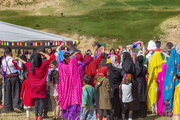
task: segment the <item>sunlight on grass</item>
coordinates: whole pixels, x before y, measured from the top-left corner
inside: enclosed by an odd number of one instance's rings
[[[173,17],[179,14],[180,12],[169,12],[147,11],[123,11],[119,9],[99,9],[92,11],[87,14],[79,16],[69,16],[65,17],[51,16],[20,16],[16,13],[13,15],[0,19],[1,20],[15,24],[16,24],[29,27],[36,29],[45,29],[47,28],[59,34],[60,33],[67,33],[71,34],[73,33],[77,33],[81,35],[93,36],[99,38],[107,38],[110,40],[114,38],[117,39],[117,43],[122,45],[131,43],[134,41],[141,40],[146,42],[151,39],[157,38],[162,33],[159,26],[163,21],[171,17]],[[12,19],[11,16],[16,16],[16,18],[12,17]],[[115,47],[117,47],[116,44]]]

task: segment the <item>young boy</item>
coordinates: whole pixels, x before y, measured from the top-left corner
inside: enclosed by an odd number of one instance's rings
[[[103,114],[105,114],[107,119],[107,120],[111,120],[111,112],[110,110],[112,109],[112,105],[110,99],[110,94],[111,90],[109,80],[107,77],[109,74],[108,69],[107,71],[107,67],[104,66],[102,67],[98,70],[99,78],[98,76],[97,81],[95,85],[96,89],[100,90],[99,91],[99,120],[102,120],[103,118]]]
[[[132,89],[132,85],[131,81],[132,79],[132,75],[130,74],[125,74],[123,78],[123,80],[120,86],[120,96],[122,99],[123,104],[122,111],[122,120],[125,120],[125,115],[127,108],[129,111],[129,119],[127,120],[132,120],[133,108],[133,104]]]
[[[81,113],[80,120],[96,120],[96,112],[93,104],[95,97],[95,92],[94,88],[90,85],[91,83],[91,77],[89,75],[85,75],[83,78],[84,87],[83,88],[82,102],[81,109]]]

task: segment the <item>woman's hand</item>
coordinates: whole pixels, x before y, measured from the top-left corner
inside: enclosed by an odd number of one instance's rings
[[[79,54],[81,52],[79,51],[75,52],[74,51],[73,55]]]
[[[144,47],[144,43],[142,41],[140,44],[143,49]]]
[[[175,82],[176,76],[173,77],[173,82]]]
[[[15,56],[14,61],[17,61],[21,58],[16,57]]]
[[[46,57],[48,61],[49,59],[50,61],[50,56],[49,55],[42,52],[37,52],[40,54]]]

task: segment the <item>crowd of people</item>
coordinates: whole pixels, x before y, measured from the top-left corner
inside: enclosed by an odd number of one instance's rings
[[[51,48],[44,49],[34,49],[28,58],[23,49],[19,49],[17,57],[13,58],[12,49],[8,47],[4,49],[4,54],[1,58],[0,104],[0,108],[4,107],[4,112],[10,112],[14,111],[19,113],[25,110],[27,116],[26,120],[30,120],[30,112],[34,106],[35,116],[34,120],[41,120],[44,118],[48,118],[48,112],[51,108],[53,112],[53,119],[56,120],[60,119],[73,120],[101,120],[105,118],[108,120],[113,120],[126,119],[131,120],[135,118],[146,118],[147,114],[156,114],[167,117],[173,117],[174,120],[180,120],[180,44],[174,45],[170,42],[167,43],[164,49],[161,49],[161,42],[152,40],[148,42],[147,47],[141,41],[135,42],[131,45],[127,45],[124,49],[120,46],[117,50],[111,49],[107,52],[105,43],[99,44],[101,43],[96,42],[92,45],[94,50],[87,49],[84,54],[70,43],[69,47],[63,43],[55,50]],[[4,85],[4,95],[2,95],[2,88]],[[2,106],[2,99],[4,99],[4,103]]]

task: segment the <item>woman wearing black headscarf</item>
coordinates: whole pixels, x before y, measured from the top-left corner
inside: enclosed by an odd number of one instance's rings
[[[125,52],[121,55],[123,55],[122,58],[123,56],[122,68],[121,75],[124,76],[126,74],[131,74],[132,76],[132,89],[133,105],[133,117],[135,114],[135,117],[136,117],[135,113],[136,115],[136,113],[139,109],[138,100],[138,84],[135,78],[136,76],[136,70],[135,65],[131,56],[129,52]]]
[[[139,108],[139,112],[138,112],[140,117],[144,118],[146,117],[147,109],[146,101],[147,99],[147,88],[146,77],[147,69],[143,64],[143,56],[141,55],[139,56],[138,56],[135,63],[136,71],[136,79],[138,83],[138,94],[139,106],[142,106]]]
[[[124,74],[128,73],[133,75],[134,73],[135,75],[136,69],[135,71],[135,66],[130,54],[128,53],[130,52],[124,52],[122,58],[123,56],[122,69],[122,73],[121,71],[123,77],[124,75]]]
[[[121,105],[119,95],[119,86],[122,80],[121,73],[121,69],[117,67],[116,67],[111,63],[109,63],[108,65],[107,63],[109,74],[108,78],[110,83],[110,86],[112,90],[110,94],[110,97],[112,106],[111,115],[112,115],[111,118],[113,120],[119,120],[117,119],[121,117]]]

